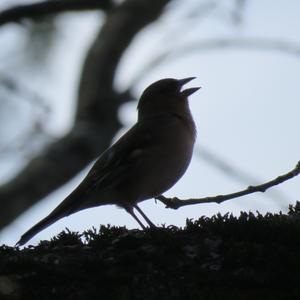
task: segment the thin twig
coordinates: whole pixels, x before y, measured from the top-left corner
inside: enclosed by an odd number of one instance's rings
[[[161,195],[155,198],[165,204],[167,208],[177,209],[183,206],[198,204],[205,203],[217,203],[219,204],[227,200],[236,198],[240,197],[257,192],[264,192],[268,189],[272,187],[282,183],[300,174],[300,162],[299,160],[295,168],[287,173],[279,176],[272,180],[262,184],[254,186],[249,186],[245,189],[241,191],[229,194],[195,199],[189,199],[183,200],[176,197],[172,198],[167,198]]]

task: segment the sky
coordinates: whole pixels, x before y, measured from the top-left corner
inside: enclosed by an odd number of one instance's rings
[[[184,22],[178,22],[192,11],[195,15],[199,1],[188,0],[172,6],[163,18],[140,33],[124,55],[116,76],[115,85],[120,90],[132,87],[137,99],[143,90],[152,82],[165,77],[182,78],[192,76],[198,77],[190,86],[199,86],[203,88],[189,99],[190,105],[197,127],[198,134],[196,148],[191,165],[182,179],[164,195],[175,196],[184,199],[230,193],[244,188],[249,184],[265,182],[291,170],[300,158],[300,142],[298,138],[299,97],[300,51],[296,54],[286,50],[267,49],[263,46],[219,48],[210,42],[217,40],[250,40],[253,44],[262,40],[270,41],[274,44],[282,43],[300,48],[300,2],[296,0],[285,1],[247,0],[240,25],[231,21],[235,1],[201,1],[210,10],[208,15],[191,16]],[[25,65],[21,67],[10,58],[24,83],[44,96],[51,108],[51,116],[45,125],[48,133],[54,136],[63,135],[71,128],[75,110],[76,89],[84,56],[99,26],[99,13],[75,14],[61,15],[58,20],[59,36],[43,66],[38,64],[29,70]],[[210,216],[219,212],[238,215],[241,210],[261,213],[287,211],[288,205],[300,200],[300,178],[295,178],[261,195],[255,194],[218,204],[205,204],[173,210],[168,209],[151,199],[139,205],[155,224],[184,226],[187,218],[198,218],[203,215]],[[48,239],[66,228],[80,232],[93,226],[98,228],[101,223],[138,228],[135,220],[123,210],[112,206],[103,206],[80,212],[57,222],[32,239],[29,244],[35,244],[42,239]],[[0,233],[0,244],[13,245],[25,231],[46,215],[67,196],[89,170],[89,166],[69,182],[26,212]],[[254,178],[256,182],[246,183],[232,179],[201,157],[201,149],[208,150],[231,166],[236,167]],[[18,25],[8,25],[0,29],[0,44],[5,45],[9,53],[18,53],[15,47],[24,33]],[[121,135],[136,122],[136,101],[121,106],[119,115],[124,127],[117,136]],[[23,164],[21,159],[0,157],[1,170],[0,179],[4,182]],[[160,53],[171,52],[170,56],[159,65],[151,69],[142,70]],[[18,131],[15,120],[10,122],[9,117],[6,124],[10,132]],[[0,54],[0,73],[9,65]],[[181,46],[191,50],[180,54]],[[70,27],[77,35],[70,34]],[[25,118],[18,121],[27,123]]]

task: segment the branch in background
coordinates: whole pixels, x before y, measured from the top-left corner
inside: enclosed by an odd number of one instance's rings
[[[180,41],[184,40],[188,31],[189,33],[192,27],[194,31],[201,23],[203,21],[214,11],[217,6],[217,2],[208,1],[202,4],[195,3],[195,5],[191,5],[188,11],[184,11],[180,19],[175,22],[173,20],[169,20],[170,25],[169,28],[170,28],[165,34],[161,36],[160,41],[161,45],[165,45],[165,41],[168,41],[167,45],[168,49],[176,49],[178,43],[178,39],[174,39],[174,35],[180,37]],[[181,2],[182,7],[181,9],[185,7],[187,3]]]
[[[240,25],[243,21],[245,12],[245,8],[247,0],[235,0],[235,5],[233,10],[231,14],[232,22],[236,25]]]
[[[25,100],[31,103],[32,107],[41,109],[44,113],[50,113],[51,108],[50,107],[47,103],[44,98],[35,91],[28,87],[22,83],[17,79],[10,75],[1,73],[0,76],[0,85],[7,90],[14,93],[18,94],[20,99]]]
[[[5,10],[0,13],[0,26],[7,23],[14,22],[18,22],[23,19],[27,19],[38,18],[46,15],[59,13],[63,12],[88,10],[97,9],[108,10],[114,6],[112,0],[53,0],[49,1],[44,1],[36,3],[21,5],[16,6]]]
[[[118,119],[118,109],[120,104],[124,102],[123,95],[118,94],[114,89],[113,83],[117,67],[124,52],[131,43],[136,34],[147,25],[159,17],[164,7],[171,0],[127,0],[108,14],[105,22],[89,51],[84,62],[78,94],[78,103],[74,126],[69,134],[47,146],[41,154],[34,158],[22,172],[14,179],[0,188],[1,209],[0,214],[0,229],[7,225],[27,209],[57,188],[64,184],[90,163],[110,145],[114,136],[121,126]]]
[[[0,156],[1,160],[5,160],[7,156],[16,155],[17,151],[18,155],[25,159],[29,159],[33,156],[34,150],[38,144],[40,149],[42,147],[40,145],[48,142],[53,139],[51,136],[45,133],[42,120],[36,118],[32,123],[31,127],[24,133],[14,138],[13,140],[6,144],[0,144]],[[38,137],[40,139],[37,144]]]
[[[211,166],[215,167],[217,169],[226,176],[240,183],[247,184],[257,184],[262,181],[257,178],[251,175],[237,166],[232,164],[232,162],[228,163],[224,158],[221,158],[216,154],[202,146],[195,146],[194,153],[197,157],[201,158]],[[290,203],[290,201],[284,193],[280,191],[272,191],[265,196],[278,201],[282,203]]]
[[[165,204],[167,208],[177,209],[183,206],[199,204],[208,203],[217,203],[219,204],[227,200],[233,199],[257,192],[264,192],[268,189],[272,187],[282,183],[300,174],[300,160],[294,169],[289,172],[278,177],[272,180],[262,184],[254,186],[250,186],[246,189],[241,191],[229,194],[223,195],[219,195],[215,196],[196,199],[191,199],[183,200],[176,198],[167,198],[162,195],[156,198],[158,200]]]
[[[35,91],[28,87],[19,80],[8,74],[0,73],[0,87],[7,91],[11,94],[16,95],[19,101],[26,101],[30,107],[31,113],[31,123],[29,128],[27,128],[26,132],[22,132],[7,143],[6,143],[1,140],[0,145],[0,157],[4,155],[10,155],[17,151],[23,156],[29,155],[30,152],[32,152],[32,146],[37,144],[33,142],[37,140],[37,137],[43,137],[45,141],[45,139],[49,140],[49,135],[45,132],[44,127],[48,120],[51,114],[51,109],[47,102],[44,98]],[[8,101],[12,101],[9,98]]]
[[[235,48],[249,50],[253,50],[276,51],[295,56],[300,57],[300,45],[296,43],[266,38],[216,38],[211,40],[197,41],[181,45],[177,44],[176,47],[172,45],[173,47],[162,52],[147,63],[135,76],[132,81],[135,83],[140,81],[157,67],[169,61],[173,60],[175,61],[181,58],[186,57],[191,54],[195,53],[199,54],[200,52]]]
[[[256,184],[260,181],[256,178],[255,178],[249,174],[235,166],[230,162],[230,163],[226,162],[224,158],[221,158],[210,150],[209,150],[203,146],[196,146],[194,149],[194,156],[195,154],[198,158],[202,158],[205,161],[219,170],[224,174],[225,174],[229,177],[241,183],[245,183],[247,184],[252,183]]]

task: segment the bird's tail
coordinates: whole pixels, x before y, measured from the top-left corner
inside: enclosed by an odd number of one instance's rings
[[[20,239],[16,244],[16,246],[21,246],[28,242],[31,238],[41,231],[55,222],[63,216],[59,215],[52,215],[52,213],[50,214],[35,225],[22,235]]]
[[[64,199],[62,203],[57,206],[50,214],[35,225],[22,235],[20,239],[16,244],[16,246],[21,246],[28,242],[32,237],[58,220],[73,213],[77,211],[77,209],[80,204],[80,200],[81,194],[82,196],[80,185],[78,188],[74,190],[71,194]]]

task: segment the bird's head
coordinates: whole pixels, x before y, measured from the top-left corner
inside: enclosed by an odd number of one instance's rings
[[[138,108],[139,114],[139,118],[155,116],[156,114],[167,113],[185,113],[188,108],[188,103],[187,98],[192,94],[197,91],[200,87],[195,87],[186,89],[182,89],[184,85],[196,78],[194,77],[190,77],[188,78],[180,79],[176,79],[170,78],[162,79],[153,83],[145,89],[139,101]]]

